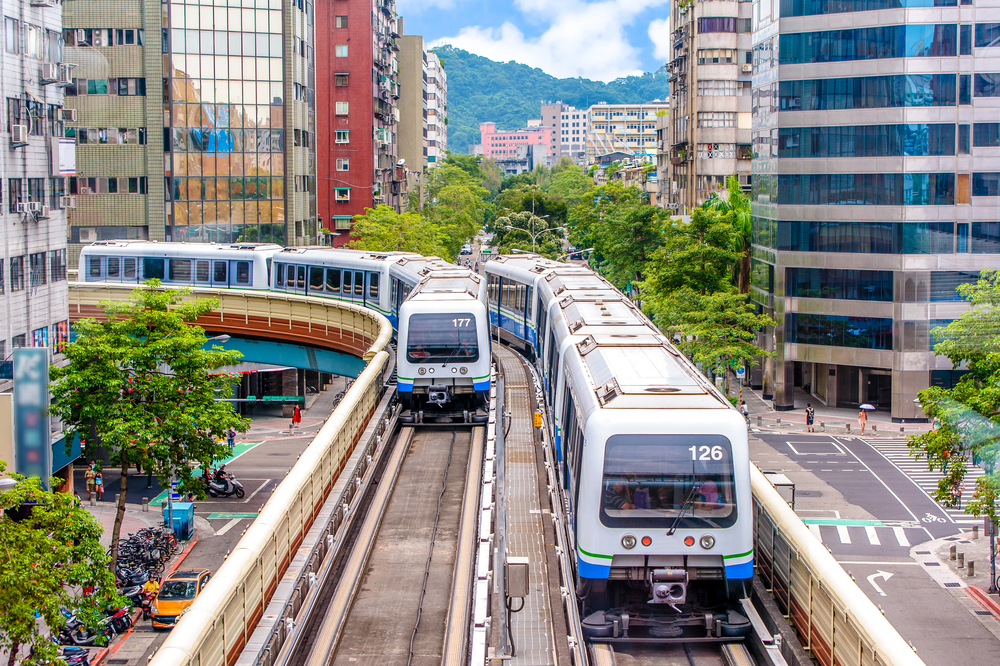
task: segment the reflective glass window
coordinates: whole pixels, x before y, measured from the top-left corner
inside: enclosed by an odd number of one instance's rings
[[[858,157],[955,155],[955,124],[943,124],[923,124],[856,126],[783,127],[778,129],[778,157]]]
[[[1000,188],[997,187],[1000,185],[1000,173],[973,173],[972,196],[1000,196]]]
[[[798,313],[786,314],[785,341],[791,343],[886,350],[892,350],[892,334],[893,320],[889,318],[856,317]]]
[[[340,279],[341,273],[340,269],[326,269],[326,291],[330,292],[339,293],[340,291]]]
[[[1000,97],[1000,73],[975,73],[974,90],[974,97]]]
[[[815,110],[881,108],[937,106],[952,106],[956,104],[956,79],[954,74],[919,74],[845,78],[836,78],[784,81],[779,82],[779,110]]]
[[[953,253],[954,231],[954,222],[908,223],[878,222],[807,221],[772,221],[755,217],[752,221],[754,232],[754,242],[785,251],[822,252],[841,252],[871,254],[949,254]],[[977,228],[974,223],[972,230],[974,252],[976,247]]]
[[[786,278],[785,287],[787,296],[889,302],[893,301],[893,273],[889,271],[874,271],[807,268],[786,268]]]
[[[777,204],[789,205],[954,205],[954,173],[907,173],[903,174],[794,174],[778,176]]]
[[[975,123],[973,129],[973,143],[974,147],[1000,147],[1000,123]]]
[[[958,0],[780,0],[780,17],[817,15],[904,8],[958,6]]]
[[[977,23],[975,27],[975,47],[990,47],[1000,44],[1000,23]]]
[[[939,25],[921,24],[911,24],[818,32],[780,34],[779,43],[779,63],[787,64],[848,61],[906,57],[945,57],[957,55],[957,26],[952,24]]]
[[[1000,222],[971,222],[971,251],[974,253],[987,254],[1000,254]]]

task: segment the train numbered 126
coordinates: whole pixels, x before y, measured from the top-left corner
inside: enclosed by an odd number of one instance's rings
[[[535,255],[503,255],[486,264],[488,303],[493,331],[533,361],[545,391],[558,477],[571,511],[570,527],[584,631],[593,639],[629,637],[665,640],[698,637],[722,640],[748,633],[750,626],[737,601],[747,596],[753,573],[752,517],[747,431],[744,419],[732,405],[629,300],[604,279],[584,266],[561,264]]]
[[[205,244],[138,241],[101,241],[82,248],[79,263],[80,281],[141,283],[154,277],[167,286],[197,286],[276,291],[350,302],[376,310],[389,319],[397,333],[397,386],[404,409],[400,419],[410,423],[481,423],[486,421],[490,388],[491,351],[484,280],[470,270],[435,257],[399,252],[382,253],[324,248],[285,248],[272,244]]]

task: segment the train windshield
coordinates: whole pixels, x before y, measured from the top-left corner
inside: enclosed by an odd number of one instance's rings
[[[656,528],[691,528],[729,527],[735,523],[737,514],[731,442],[723,435],[614,435],[606,444],[601,507],[601,522],[608,527]]]
[[[478,360],[479,354],[476,319],[472,313],[415,313],[409,317],[406,349],[408,362],[421,363],[474,362]]]

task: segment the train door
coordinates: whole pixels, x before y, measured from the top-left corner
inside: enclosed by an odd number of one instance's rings
[[[137,259],[136,257],[122,257],[122,282],[138,282]]]
[[[365,296],[365,300],[366,304],[373,306],[377,309],[381,309],[379,301],[380,285],[380,274],[376,272],[367,272],[367,284]]]
[[[251,286],[251,277],[250,262],[247,260],[229,260],[229,287],[249,289]],[[304,273],[303,275],[303,283],[304,281]]]
[[[212,283],[211,276],[211,262],[208,260],[199,259],[195,260],[194,273],[194,281],[197,286],[208,286]]]
[[[353,300],[360,302],[364,302],[365,280],[365,273],[362,271],[354,271],[353,296]]]
[[[229,274],[228,267],[229,265],[227,261],[221,260],[213,260],[212,262],[211,279],[212,277],[211,283],[213,286],[224,287],[229,287],[229,282],[228,276]]]

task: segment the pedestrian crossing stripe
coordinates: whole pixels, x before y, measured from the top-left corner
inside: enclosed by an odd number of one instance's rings
[[[912,544],[906,533],[907,529],[915,529],[920,531],[920,538],[916,543],[921,543],[928,539],[927,534],[922,527],[915,527],[885,526],[830,524],[814,522],[806,525],[815,538],[822,543],[831,544],[860,545],[866,543],[874,547],[897,546],[909,549]],[[827,532],[827,539],[820,527],[833,528]]]
[[[871,439],[865,438],[865,442],[881,454],[909,478],[932,499],[938,488],[938,482],[944,475],[941,471],[928,469],[926,458],[917,459],[912,456],[906,440],[901,438]],[[969,466],[966,473],[965,486],[962,492],[959,507],[953,508],[946,507],[937,502],[941,510],[945,512],[954,523],[963,524],[980,524],[981,520],[975,519],[961,508],[968,505],[973,496],[977,479],[985,473],[982,469],[974,466]],[[938,521],[944,520],[938,517]]]

